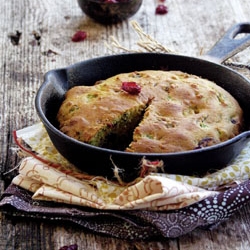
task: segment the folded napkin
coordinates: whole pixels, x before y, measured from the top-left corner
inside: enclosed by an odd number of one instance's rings
[[[197,202],[218,193],[218,191],[212,191],[171,179],[166,176],[149,174],[143,178],[139,178],[132,183],[122,184],[118,182],[112,182],[100,177],[91,177],[72,166],[64,158],[61,166],[58,153],[51,142],[43,125],[40,123],[16,132],[17,140],[21,140],[29,145],[31,151],[34,156],[26,157],[22,160],[19,169],[19,175],[13,179],[12,183],[32,192],[33,194],[32,198],[36,200],[48,200],[56,202],[85,206],[100,209],[117,209],[121,210],[134,209],[166,210],[173,209],[178,209]],[[57,162],[52,162],[55,154]],[[34,155],[34,151],[40,156]]]
[[[82,172],[72,165],[57,152],[50,140],[42,124],[39,123],[15,132],[15,138],[21,150],[22,159],[19,168],[19,174],[13,179],[12,183],[5,191],[0,202],[0,207],[4,213],[14,216],[21,216],[51,220],[57,220],[70,221],[94,232],[125,239],[147,239],[160,236],[167,237],[178,237],[189,232],[198,227],[211,228],[232,215],[236,211],[250,200],[249,192],[250,184],[249,178],[250,172],[250,141],[235,160],[225,168],[200,178],[190,176],[172,175],[165,173],[149,173],[144,177],[127,184],[109,181],[101,177],[94,177]]]

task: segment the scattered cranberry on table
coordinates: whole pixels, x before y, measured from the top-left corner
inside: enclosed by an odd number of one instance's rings
[[[100,0],[101,2],[108,3],[119,3],[124,2],[128,2],[131,0]]]
[[[86,39],[87,35],[88,34],[84,31],[77,31],[73,36],[71,40],[74,42],[78,42],[83,41]]]
[[[64,246],[59,249],[60,250],[77,250],[78,249],[78,245],[76,244],[72,244],[74,245]]]
[[[168,13],[168,9],[166,5],[162,4],[158,4],[158,6],[156,8],[155,12],[156,14],[163,15]]]

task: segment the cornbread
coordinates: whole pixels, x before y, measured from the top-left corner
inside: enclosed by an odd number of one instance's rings
[[[243,121],[243,112],[237,101],[225,90],[211,81],[179,71],[146,70],[146,71],[133,72],[120,74],[99,82],[92,86],[76,86],[68,91],[57,115],[60,130],[69,136],[92,145],[103,147],[109,147],[130,152],[157,153],[187,151],[220,143],[234,137],[241,132]],[[124,83],[132,83],[137,86],[140,91],[134,91],[122,87]]]

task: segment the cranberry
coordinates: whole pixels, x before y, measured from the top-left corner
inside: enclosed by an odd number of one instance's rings
[[[237,120],[236,120],[232,118],[231,121],[232,124],[237,124]]]
[[[214,145],[216,142],[214,138],[210,137],[206,137],[204,138],[198,142],[198,146],[195,148],[198,149]]]
[[[74,42],[79,42],[85,40],[87,36],[87,33],[84,31],[78,31],[73,35],[72,40]]]
[[[129,93],[129,94],[136,95],[140,93],[141,89],[142,88],[138,85],[137,84],[136,82],[122,82],[122,88],[121,86],[122,90],[123,90]]]
[[[59,249],[60,250],[77,250],[78,249],[78,245],[76,244],[72,244],[74,245],[64,246]]]
[[[130,0],[101,0],[101,2],[108,3],[121,3],[119,2],[123,3],[121,2],[127,2]]]
[[[156,8],[156,9],[155,13],[157,14],[164,15],[162,14],[167,14],[168,13],[168,9],[166,5],[162,4],[159,4]]]

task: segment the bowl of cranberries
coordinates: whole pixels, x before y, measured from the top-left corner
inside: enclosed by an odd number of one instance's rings
[[[140,8],[143,0],[77,0],[80,7],[85,14],[96,21],[103,24],[112,24],[122,22],[122,21],[127,19],[135,14]]]

